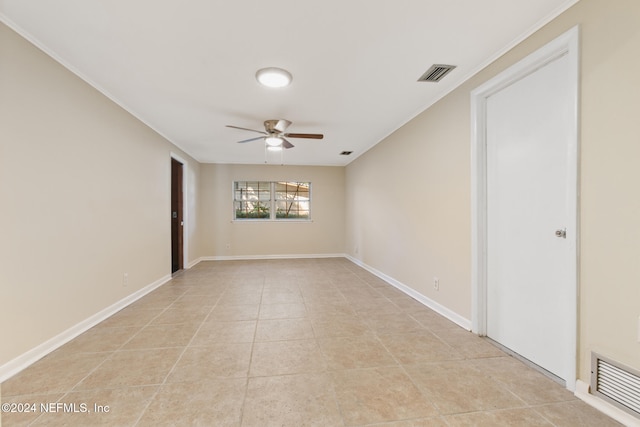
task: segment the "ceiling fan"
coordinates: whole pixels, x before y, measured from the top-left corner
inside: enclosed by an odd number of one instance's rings
[[[237,143],[245,143],[257,140],[263,139],[268,147],[272,147],[275,149],[287,149],[295,147],[285,138],[296,138],[319,139],[323,139],[323,134],[295,133],[285,133],[286,129],[293,123],[287,120],[282,119],[278,120],[268,120],[264,121],[265,130],[263,131],[245,128],[231,125],[227,125],[226,127],[254,132],[262,134],[262,136],[239,141]]]

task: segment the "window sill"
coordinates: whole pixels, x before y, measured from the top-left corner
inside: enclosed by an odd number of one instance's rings
[[[312,223],[315,221],[311,219],[308,220],[290,219],[283,219],[279,220],[263,219],[232,219],[231,222],[234,223],[267,223],[271,224],[284,223]]]

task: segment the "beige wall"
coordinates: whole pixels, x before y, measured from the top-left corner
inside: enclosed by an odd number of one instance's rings
[[[204,226],[202,230],[202,255],[210,257],[219,257],[297,255],[327,255],[344,253],[344,167],[338,167],[207,164],[202,164],[201,169],[201,208],[200,213]],[[308,181],[312,183],[311,222],[268,222],[232,221],[233,214],[232,201],[232,182],[241,180],[258,180],[273,181],[277,180]]]
[[[189,163],[189,188],[196,191],[199,165],[140,122],[5,26],[0,23],[0,190],[2,231],[0,241],[0,324],[3,328],[0,362],[1,366],[138,290],[170,274],[170,153],[175,152]],[[192,259],[198,257],[196,202],[192,197],[190,201],[190,244],[188,250]],[[129,273],[129,286],[123,287],[123,273]]]
[[[636,0],[582,0],[573,7],[478,74],[462,86],[348,166],[346,173],[346,251],[367,264],[400,281],[468,319],[471,315],[470,236],[470,91],[575,25],[581,26],[581,192],[579,332],[579,379],[589,382],[590,351],[597,351],[640,370],[640,344],[638,340],[638,317],[640,313],[640,226],[640,199],[637,186],[640,181],[640,126],[638,102],[640,98],[640,24],[640,3]],[[440,277],[440,292],[433,291],[433,276]]]

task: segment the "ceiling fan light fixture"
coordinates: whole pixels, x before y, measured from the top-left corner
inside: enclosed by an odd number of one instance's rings
[[[281,147],[283,142],[282,138],[275,136],[269,136],[265,138],[265,140],[266,144],[270,147]]]
[[[261,69],[256,72],[256,78],[260,84],[267,87],[274,88],[280,88],[288,86],[292,80],[292,75],[287,71],[283,69],[275,67],[269,67]]]
[[[272,151],[276,152],[278,151],[282,151],[283,149],[282,145],[276,146],[272,146],[268,145],[267,148],[268,151]]]

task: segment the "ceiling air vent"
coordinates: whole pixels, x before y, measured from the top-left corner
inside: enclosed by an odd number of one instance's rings
[[[343,151],[339,154],[342,155],[347,156],[352,154],[354,152],[352,151]]]
[[[418,80],[418,82],[439,82],[443,78],[451,71],[457,67],[453,65],[435,64],[429,68]]]

